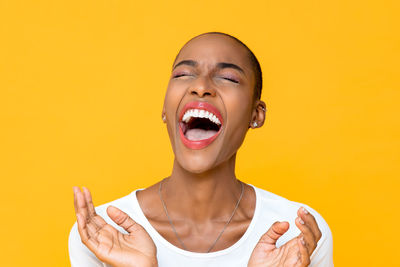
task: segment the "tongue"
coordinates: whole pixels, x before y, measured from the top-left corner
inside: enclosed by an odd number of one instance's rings
[[[193,141],[207,139],[213,136],[218,132],[214,130],[206,130],[195,128],[193,129],[188,129],[185,134],[185,137],[190,140]]]

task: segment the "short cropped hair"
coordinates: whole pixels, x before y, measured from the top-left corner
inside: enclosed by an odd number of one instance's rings
[[[258,101],[261,97],[262,89],[262,73],[260,64],[258,60],[252,51],[241,41],[237,38],[229,34],[221,32],[207,32],[196,36],[190,39],[187,43],[191,40],[197,37],[208,34],[216,34],[226,36],[232,39],[241,45],[247,50],[252,67],[252,68],[254,75],[255,80],[254,93],[254,99]],[[180,53],[180,50],[175,58],[174,63],[174,65],[176,60]]]

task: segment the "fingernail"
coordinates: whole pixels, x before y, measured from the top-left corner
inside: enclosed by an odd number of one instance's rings
[[[303,245],[305,245],[305,242],[303,236],[300,240]]]
[[[303,212],[304,214],[308,214],[309,212],[303,207],[302,206]]]
[[[300,224],[304,225],[305,224],[303,220],[300,218],[298,219],[300,220],[298,220]]]

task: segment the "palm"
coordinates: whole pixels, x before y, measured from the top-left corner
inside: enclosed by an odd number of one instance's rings
[[[76,191],[75,204],[78,222],[78,228],[82,241],[100,260],[113,266],[123,267],[128,266],[157,266],[156,253],[156,248],[151,238],[142,226],[133,221],[127,214],[112,206],[108,207],[107,212],[110,218],[116,223],[126,230],[129,234],[123,234],[104,220],[101,216],[97,215],[94,209],[89,191],[86,189],[83,196],[81,192]]]
[[[261,238],[254,249],[250,258],[248,265],[250,267],[300,267],[308,265],[308,253],[303,246],[303,249],[299,244],[299,237],[294,238],[282,246],[278,248],[276,246],[276,240],[286,232],[288,228],[288,224],[280,223],[275,223]]]
[[[273,245],[262,243],[258,243],[253,251],[249,264],[253,264],[250,266],[261,266],[265,267],[270,266],[278,266],[287,267],[300,266],[301,263],[299,255],[299,250],[297,245],[296,238],[290,241],[281,247],[277,248]]]
[[[151,262],[151,258],[155,257],[156,249],[154,244],[150,237],[147,233],[141,226],[137,225],[131,227],[133,231],[128,234],[124,234],[105,222],[100,216],[96,215],[98,217],[98,221],[103,220],[102,224],[98,231],[94,241],[95,245],[93,251],[100,260],[110,263],[115,266],[132,266],[132,262],[136,266],[148,266],[147,262]]]

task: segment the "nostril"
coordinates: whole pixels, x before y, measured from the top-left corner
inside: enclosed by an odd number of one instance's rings
[[[199,95],[197,96],[203,97],[208,95],[209,96],[213,95],[209,92],[201,92],[193,91],[192,94]]]
[[[203,97],[208,95],[209,96],[215,95],[214,91],[215,90],[210,88],[210,89],[197,88],[193,88],[190,90],[190,94],[193,95],[198,95],[199,97]]]

